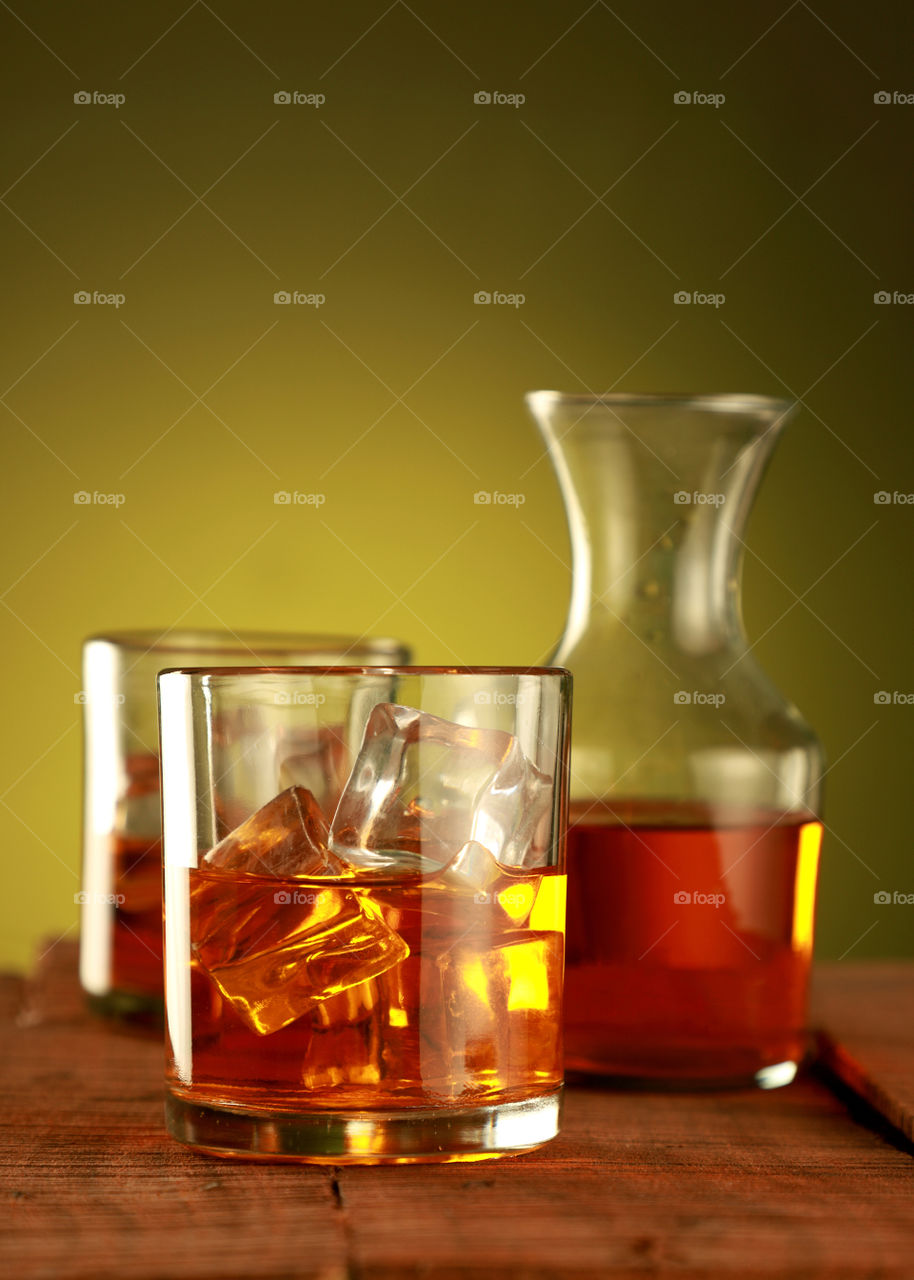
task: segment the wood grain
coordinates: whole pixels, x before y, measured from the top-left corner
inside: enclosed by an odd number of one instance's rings
[[[819,1055],[824,1065],[914,1144],[914,964],[895,961],[875,961],[862,964],[823,967],[815,976],[812,1001]]]
[[[0,982],[4,1073],[0,1144],[0,1269],[12,1277],[232,1280],[313,1277],[319,1280],[416,1280],[650,1277],[910,1277],[914,1214],[914,1159],[851,1119],[843,1105],[814,1078],[776,1092],[691,1095],[618,1093],[597,1089],[569,1090],[564,1131],[558,1141],[528,1157],[460,1165],[338,1169],[235,1163],[194,1155],[166,1137],[161,1120],[162,1047],[157,1037],[102,1023],[86,1013],[75,981],[75,948],[63,942],[48,952],[33,979]]]

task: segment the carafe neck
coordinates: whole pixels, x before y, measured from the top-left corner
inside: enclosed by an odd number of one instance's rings
[[[739,591],[744,531],[752,501],[781,428],[793,406],[763,397],[713,396],[684,399],[658,396],[589,398],[538,391],[528,398],[558,477],[567,512],[573,559],[572,589],[566,628],[556,658],[563,662],[590,637],[601,641],[622,626],[647,644],[695,656],[745,647]]]

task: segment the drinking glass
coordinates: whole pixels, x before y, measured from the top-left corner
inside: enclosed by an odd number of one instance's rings
[[[369,1163],[473,1159],[530,1149],[556,1136],[560,1111],[565,822],[570,676],[557,668],[298,668],[169,670],[159,676],[164,836],[168,1130],[200,1151],[260,1158]]]
[[[141,1018],[161,1016],[163,995],[160,799],[155,677],[164,667],[221,662],[237,664],[366,662],[399,664],[409,660],[408,650],[396,639],[360,639],[336,635],[295,635],[171,630],[104,633],[87,639],[83,651],[83,689],[77,698],[84,703],[84,787],[82,884],[78,899],[81,905],[80,977],[90,1003],[97,1011]]]

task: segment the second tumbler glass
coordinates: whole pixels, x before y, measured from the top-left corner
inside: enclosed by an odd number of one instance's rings
[[[173,630],[105,633],[86,640],[83,651],[84,757],[84,795],[80,951],[80,979],[93,1007],[104,1013],[160,1015],[162,1004],[162,873],[158,741],[156,717],[156,675],[165,667],[225,662],[234,664],[371,662],[380,664],[408,662],[409,652],[398,640],[357,638],[335,635]]]

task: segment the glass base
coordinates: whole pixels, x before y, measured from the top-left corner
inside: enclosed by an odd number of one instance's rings
[[[756,1088],[768,1090],[788,1085],[795,1079],[801,1063],[790,1060],[768,1065],[753,1072],[730,1074],[675,1074],[671,1072],[632,1074],[601,1068],[566,1068],[566,1082],[573,1085],[594,1086],[632,1090],[667,1092],[711,1091]]]
[[[171,1136],[203,1153],[217,1156],[264,1160],[306,1161],[331,1165],[471,1161],[530,1151],[557,1136],[561,1114],[562,1090],[558,1090],[526,1101],[470,1108],[435,1108],[350,1112],[264,1112],[256,1114],[201,1105],[168,1093],[165,1104],[166,1124]]]
[[[87,993],[86,998],[89,1009],[95,1014],[105,1017],[117,1019],[132,1025],[143,1026],[161,1030],[164,1025],[164,999],[160,997],[112,990],[102,995]]]

